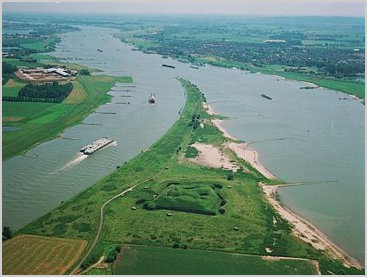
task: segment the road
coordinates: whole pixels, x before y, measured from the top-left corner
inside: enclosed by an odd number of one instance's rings
[[[98,241],[102,230],[103,224],[104,214],[104,210],[107,205],[114,200],[119,197],[120,197],[124,196],[127,192],[131,191],[136,187],[152,179],[150,178],[138,183],[133,186],[114,196],[105,202],[102,206],[100,210],[100,216],[99,225],[97,230],[96,235],[90,247],[84,256],[74,269],[70,272],[70,275],[76,275],[78,270],[87,258],[94,248]],[[158,175],[160,172],[156,174]]]

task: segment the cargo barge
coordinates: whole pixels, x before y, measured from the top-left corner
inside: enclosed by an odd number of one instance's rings
[[[114,140],[107,137],[103,137],[95,141],[91,144],[87,145],[80,149],[80,153],[81,152],[86,155],[90,155],[103,148],[109,145],[114,142]]]
[[[162,67],[166,67],[175,69],[175,66],[166,64],[162,64]]]
[[[259,95],[269,100],[273,100],[272,99],[271,97],[264,94],[261,94]]]

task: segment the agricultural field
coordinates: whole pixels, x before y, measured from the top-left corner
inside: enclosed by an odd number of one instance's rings
[[[6,275],[60,275],[65,273],[78,259],[83,252],[88,242],[81,240],[65,239],[54,237],[48,237],[28,235],[20,235],[2,243],[2,273]]]
[[[101,104],[109,101],[110,97],[107,93],[110,88],[117,82],[132,82],[131,77],[112,77],[100,75],[98,76],[80,76],[74,83],[75,87],[68,97],[61,104],[34,102],[3,102],[3,125],[16,127],[20,130],[3,133],[3,159],[6,159],[25,151],[36,144],[50,139],[55,137],[64,129],[80,122],[90,113]]]
[[[24,82],[16,81],[12,79],[9,79],[6,83],[6,84],[2,86],[2,96],[10,96],[14,97],[18,96],[18,93],[21,88],[25,86],[25,84]]]
[[[306,275],[316,274],[315,266],[309,261],[305,260],[277,259],[269,259],[259,256],[245,255],[230,253],[195,250],[191,249],[177,249],[160,247],[129,245],[125,245],[113,268],[113,273],[119,275],[147,275],[173,275],[177,274],[194,275],[219,275],[223,274],[228,275],[265,275],[269,274],[276,275],[286,275],[291,274],[295,275],[299,274]]]

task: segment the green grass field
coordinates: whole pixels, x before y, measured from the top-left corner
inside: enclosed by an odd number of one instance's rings
[[[18,81],[14,81],[13,79],[9,79],[6,83],[6,84],[2,86],[2,96],[14,96],[14,97],[18,96],[18,93],[21,88],[25,86],[26,83]]]
[[[124,247],[121,255],[114,266],[113,273],[120,275],[182,275],[246,275],[286,275],[290,274],[295,275],[300,274],[305,275],[309,275],[317,273],[314,267],[309,261],[299,260],[290,260],[280,259],[268,260],[258,256],[252,256],[229,253],[205,251],[186,249],[178,249],[158,247],[129,245]]]
[[[76,88],[63,103],[57,104],[50,103],[14,102],[3,102],[3,125],[15,126],[21,129],[16,131],[3,133],[3,159],[7,159],[23,152],[29,149],[38,143],[54,138],[63,130],[80,122],[90,113],[101,104],[107,102],[111,97],[105,93],[111,88],[115,82],[130,82],[133,80],[129,77],[112,77],[98,75],[100,76],[81,76],[77,78],[76,84]]]
[[[49,237],[25,235],[21,235],[13,238],[2,243],[2,266],[3,264],[2,273],[6,275],[46,275],[63,274],[76,262],[86,246],[88,242],[81,240],[62,239],[55,237]]]

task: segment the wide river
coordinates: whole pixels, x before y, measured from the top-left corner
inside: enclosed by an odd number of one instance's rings
[[[184,91],[175,77],[180,76],[197,84],[217,112],[232,118],[224,124],[233,135],[250,143],[259,153],[261,162],[277,176],[287,182],[304,182],[308,184],[283,188],[279,191],[282,201],[293,210],[311,221],[334,241],[355,257],[364,261],[364,106],[358,101],[342,93],[326,89],[300,90],[304,83],[286,80],[276,76],[249,73],[235,69],[227,69],[208,66],[193,69],[190,65],[156,55],[133,51],[131,46],[122,43],[112,35],[117,30],[95,27],[81,27],[82,31],[63,34],[61,41],[53,55],[69,61],[100,69],[102,73],[118,76],[130,75],[134,80],[133,88],[119,83],[109,93],[114,96],[111,102],[100,107],[81,124],[67,129],[62,137],[42,144],[29,151],[26,156],[18,156],[3,162],[3,224],[16,229],[41,216],[71,197],[84,190],[153,143],[167,131],[178,118],[178,113],[185,101]],[[118,143],[85,159],[78,152],[81,147],[103,136],[110,136]],[[147,100],[151,93],[155,93],[159,102],[155,105],[148,105]],[[272,102],[258,95],[262,93],[272,96]],[[174,65],[175,69],[162,67],[162,62]],[[348,100],[339,100],[339,97],[348,97]],[[130,105],[120,104],[129,101]]]

